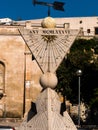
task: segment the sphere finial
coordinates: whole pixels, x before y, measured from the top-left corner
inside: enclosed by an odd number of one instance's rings
[[[53,73],[51,72],[46,72],[48,73],[43,74],[40,79],[40,83],[43,88],[49,88],[54,89],[56,86],[58,82],[57,76]]]
[[[54,18],[50,17],[47,17],[42,20],[41,25],[43,28],[55,28],[56,27],[56,23]]]

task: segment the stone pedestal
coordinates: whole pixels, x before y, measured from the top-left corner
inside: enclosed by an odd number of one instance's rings
[[[31,110],[28,114],[24,121],[22,123],[19,128],[19,130],[77,130],[77,129],[72,120],[67,112],[67,111],[62,111],[62,114],[60,114],[61,109],[63,110],[62,107],[61,103],[58,96],[56,92],[50,88],[48,88],[44,90],[39,96],[36,102],[36,104],[33,104],[33,106]]]

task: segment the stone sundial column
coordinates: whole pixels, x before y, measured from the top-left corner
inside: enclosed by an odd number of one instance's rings
[[[39,96],[36,102],[36,104],[37,114],[31,117],[33,118],[30,121],[24,120],[20,127],[21,130],[27,130],[25,129],[32,130],[76,130],[76,128],[73,122],[67,112],[63,112],[64,116],[60,115],[61,103],[57,94],[53,89],[55,88],[58,82],[57,76],[56,75],[56,71],[58,67],[69,50],[74,41],[77,36],[79,32],[79,30],[63,29],[65,28],[60,29],[56,28],[56,24],[54,19],[50,17],[48,17],[44,19],[41,24],[42,26],[42,28],[38,29],[30,29],[24,28],[19,29],[19,31],[25,42],[30,50],[34,56],[39,66],[43,73],[41,77],[40,78],[40,83],[44,90]]]
[[[55,44],[54,43],[57,37],[58,36],[54,35],[54,32],[52,32],[55,28],[56,26],[55,20],[54,19],[50,17],[46,17],[45,20],[44,18],[41,24],[44,29],[47,28],[47,30],[42,30],[44,31],[46,35],[43,35],[42,37],[44,41],[45,43],[46,41],[47,46],[46,44],[47,55],[46,59],[47,63],[47,68],[46,72],[43,72],[45,73],[41,76],[40,81],[40,83],[43,88],[53,88],[51,89],[55,88],[58,82],[58,80],[55,73],[54,74],[55,70],[54,72],[55,68],[56,67],[51,65],[54,64],[52,60],[56,60],[54,59],[56,58],[52,59],[55,55],[55,51],[54,48]],[[47,34],[50,33],[49,35]],[[53,30],[51,30],[52,28]]]
[[[77,36],[79,32],[79,30],[77,29],[72,30],[70,29],[61,28],[61,29],[56,28],[56,23],[54,19],[50,17],[45,17],[47,18],[43,19],[42,24],[41,22],[42,28],[33,29],[27,29],[26,27],[18,29],[25,42],[35,58],[35,59],[37,62],[45,77],[45,75],[50,77],[52,77],[48,75],[55,75],[55,73],[58,67],[69,50],[74,41]],[[41,83],[43,83],[42,81]],[[48,79],[49,81],[49,78]]]

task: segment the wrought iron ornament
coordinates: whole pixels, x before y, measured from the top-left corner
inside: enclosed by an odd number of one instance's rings
[[[53,7],[55,10],[64,11],[64,7],[63,7],[65,3],[63,2],[54,1],[54,3],[49,3],[35,0],[33,0],[33,5],[39,4],[40,5],[48,6],[48,16],[50,16],[50,7]]]

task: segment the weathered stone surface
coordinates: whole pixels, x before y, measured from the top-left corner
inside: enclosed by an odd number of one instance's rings
[[[1,99],[0,100],[0,117],[22,117],[23,115],[23,105],[25,104],[25,111],[26,113],[30,109],[31,101],[34,101],[39,93],[41,89],[39,82],[39,78],[41,74],[42,73],[35,60],[33,59],[32,61],[32,55],[29,50],[20,34],[18,30],[19,26],[0,26],[0,80],[0,93],[1,91],[4,95],[5,96]],[[24,85],[25,87],[25,103],[24,102]],[[29,85],[28,87],[28,83],[29,81]]]
[[[30,130],[34,129],[32,130],[77,130],[77,129],[72,120],[68,114],[66,110],[63,114],[63,115],[60,114],[61,104],[61,103],[57,94],[55,91],[49,88],[48,88],[42,92],[39,96],[36,102],[36,109],[37,113],[34,114],[34,112],[32,109],[32,117],[29,121],[28,119],[29,115],[29,112],[27,116],[21,125],[20,124],[19,130],[26,130],[26,129]]]

